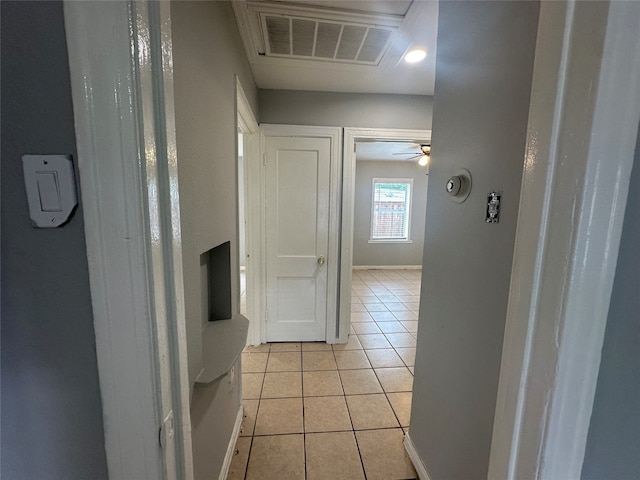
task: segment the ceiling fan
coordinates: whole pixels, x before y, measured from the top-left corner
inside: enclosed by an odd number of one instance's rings
[[[428,165],[430,157],[431,145],[425,144],[420,144],[420,152],[396,153],[392,155],[407,155],[411,156],[407,159],[410,160],[415,158],[419,158],[418,163],[420,166],[424,166]]]

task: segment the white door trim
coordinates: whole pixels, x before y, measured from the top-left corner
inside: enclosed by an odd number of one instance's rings
[[[174,123],[170,15],[167,2],[86,2],[64,1],[64,7],[88,260],[103,414],[108,471],[110,479],[193,479],[181,250],[180,220]]]
[[[501,368],[488,478],[496,479],[580,479],[582,468],[617,257],[640,114],[640,5],[635,2],[567,2],[541,2],[524,171]]]
[[[246,223],[245,234],[245,276],[247,296],[246,301],[246,317],[250,320],[247,338],[247,344],[258,345],[263,341],[262,325],[264,321],[264,311],[263,298],[258,292],[265,290],[261,284],[263,276],[261,267],[263,242],[260,243],[262,219],[261,198],[261,171],[260,138],[259,127],[245,93],[238,77],[236,75],[236,100],[237,126],[243,133],[243,147],[244,155],[243,164],[245,218]]]
[[[227,480],[231,464],[235,455],[237,441],[241,432],[244,415],[243,405],[241,404],[238,409],[234,426],[230,440],[228,444],[222,467],[219,475],[218,480]]]
[[[329,138],[331,142],[331,158],[329,204],[329,248],[326,260],[327,270],[327,306],[335,305],[335,309],[327,308],[326,343],[336,343],[338,339],[338,273],[340,266],[339,254],[340,210],[340,191],[341,173],[340,164],[341,156],[340,147],[342,143],[342,129],[338,127],[330,127],[262,124],[261,129],[262,134],[261,151],[266,153],[265,142],[265,137],[310,137]],[[266,233],[263,228],[262,234],[263,246],[266,239]],[[264,290],[264,297],[266,306],[266,290]],[[266,257],[263,257],[263,265],[266,261]]]
[[[353,239],[355,204],[355,179],[356,165],[355,144],[357,140],[406,141],[421,143],[431,143],[431,130],[387,129],[363,128],[344,128],[342,188],[342,195],[341,244],[340,253],[341,259],[339,309],[339,328],[338,341],[342,343],[347,342],[350,326],[351,300],[352,267],[353,261]]]
[[[431,480],[427,470],[410,436],[410,431],[407,431],[404,437],[403,443],[405,450],[409,457],[416,471],[419,480]]]

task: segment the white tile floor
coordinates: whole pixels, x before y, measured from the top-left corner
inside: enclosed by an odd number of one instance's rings
[[[330,346],[324,343],[276,343],[247,348],[243,354],[243,390],[245,418],[228,479],[368,479],[396,480],[416,478],[416,474],[406,454],[402,443],[405,429],[409,426],[421,275],[420,270],[355,270],[353,274],[351,334],[347,344]]]

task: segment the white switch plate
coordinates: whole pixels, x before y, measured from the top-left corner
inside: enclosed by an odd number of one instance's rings
[[[54,228],[66,223],[77,203],[76,187],[72,160],[70,155],[22,155],[25,184],[29,206],[30,216],[34,226],[41,228]]]

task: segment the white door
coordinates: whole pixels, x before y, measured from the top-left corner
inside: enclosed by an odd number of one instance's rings
[[[322,341],[326,339],[327,308],[327,259],[329,244],[330,200],[331,138],[307,137],[266,137],[266,243],[267,309],[266,332],[267,341]]]

